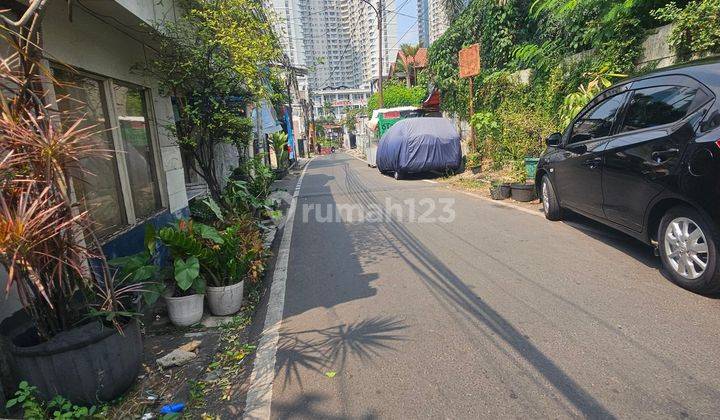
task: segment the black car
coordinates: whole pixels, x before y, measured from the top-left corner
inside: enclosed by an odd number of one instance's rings
[[[690,290],[701,293],[720,293],[720,268],[718,261],[720,210],[720,102],[720,61],[705,61],[666,69],[622,82],[602,92],[583,109],[564,132],[552,134],[546,141],[548,146],[538,165],[536,181],[546,217],[551,220],[561,219],[563,209],[569,209],[613,227],[656,247],[663,264],[674,282]]]

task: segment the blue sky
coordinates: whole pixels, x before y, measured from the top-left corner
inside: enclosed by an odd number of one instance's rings
[[[405,43],[414,44],[418,42],[417,20],[417,0],[395,0],[397,8],[399,6],[399,11],[402,15],[398,14],[397,19],[397,28],[398,46]],[[405,15],[413,16],[412,17],[404,16]]]

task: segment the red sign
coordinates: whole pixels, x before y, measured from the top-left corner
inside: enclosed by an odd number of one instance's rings
[[[459,50],[459,77],[464,78],[475,76],[480,73],[480,48],[479,44],[474,44]]]
[[[390,111],[382,114],[383,116],[383,118],[388,119],[400,118],[400,112],[398,111]]]

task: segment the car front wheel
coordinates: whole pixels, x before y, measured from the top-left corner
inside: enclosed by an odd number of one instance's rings
[[[671,209],[663,216],[658,231],[658,247],[663,266],[668,272],[673,282],[686,289],[699,293],[708,294],[720,291],[720,276],[717,272],[717,267],[718,252],[713,231],[702,215],[691,207],[679,206]]]
[[[544,214],[547,219],[553,221],[560,220],[562,209],[560,208],[554,188],[548,176],[549,175],[544,175],[541,184],[541,196]]]

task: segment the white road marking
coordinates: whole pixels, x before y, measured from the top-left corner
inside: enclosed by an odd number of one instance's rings
[[[432,180],[426,179],[422,179],[422,181],[434,184],[436,184],[439,182]]]
[[[312,158],[305,166],[299,178],[294,191],[278,253],[273,278],[263,332],[258,345],[252,373],[250,379],[250,386],[246,398],[246,406],[243,419],[269,419],[271,414],[271,407],[277,348],[283,316],[289,256],[294,220],[300,188],[307,169],[314,158]]]

